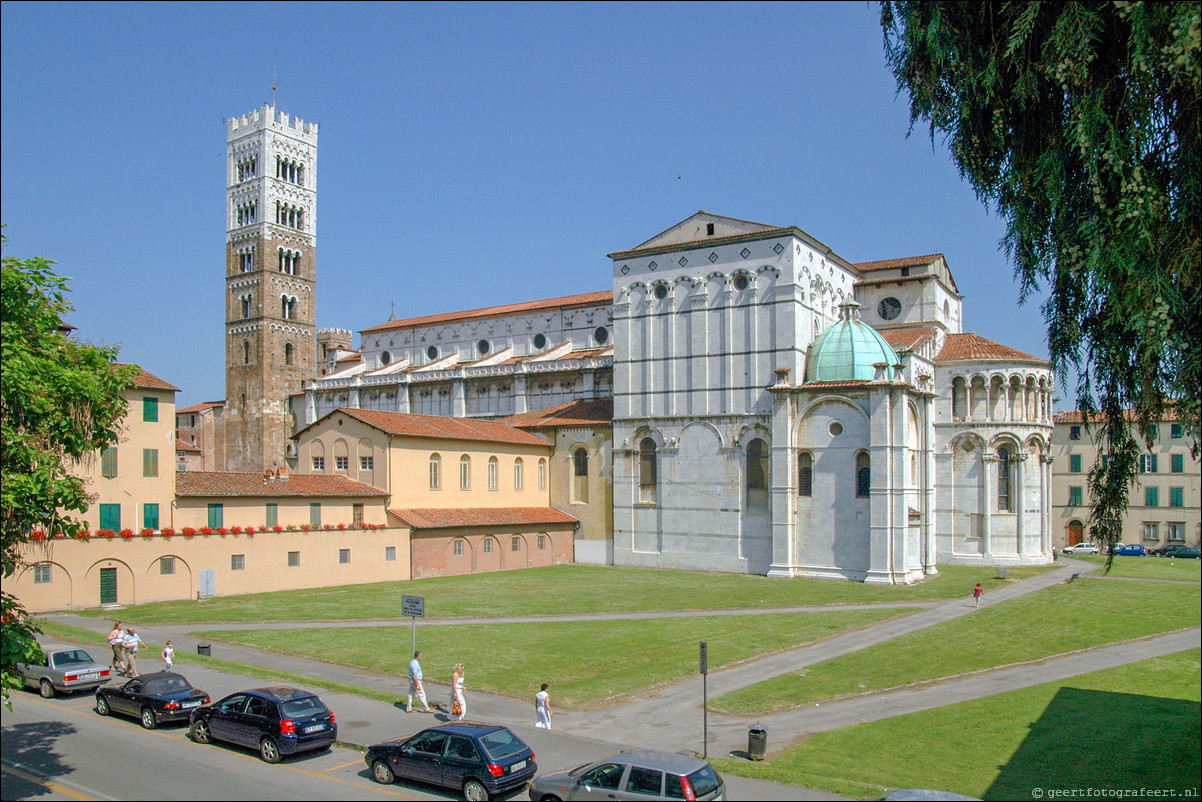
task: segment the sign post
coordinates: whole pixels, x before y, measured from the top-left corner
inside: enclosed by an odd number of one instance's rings
[[[412,642],[410,654],[416,653],[416,619],[419,617],[424,617],[424,597],[402,595],[402,615],[412,617]]]
[[[700,644],[700,672],[703,677],[703,759],[708,759],[708,713],[707,690],[707,676],[708,672],[707,657],[707,643],[703,641]]]

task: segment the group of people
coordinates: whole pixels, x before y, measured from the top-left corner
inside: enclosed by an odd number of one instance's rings
[[[127,677],[139,677],[136,660],[139,649],[144,643],[133,626],[123,627],[122,621],[114,621],[113,627],[108,637],[108,643],[111,647],[113,652],[112,671]],[[161,654],[166,670],[170,672],[173,668],[173,661],[174,651],[172,641],[168,640]]]
[[[421,664],[422,653],[419,649],[414,654],[408,668],[409,688],[405,708],[406,713],[413,712],[413,702],[415,697],[423,706],[424,712],[433,713],[434,709],[428,703],[423,683],[423,674]],[[451,704],[448,708],[451,720],[462,720],[466,717],[467,707],[464,691],[465,673],[463,663],[458,663],[453,667],[451,679]],[[543,683],[535,698],[536,718],[536,726],[545,729],[551,729],[551,719],[553,715],[550,705],[547,683]]]

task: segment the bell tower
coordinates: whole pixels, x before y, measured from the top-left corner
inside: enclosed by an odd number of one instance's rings
[[[277,111],[274,105],[266,105],[227,122],[226,356],[226,470],[259,472],[285,466],[289,439],[294,429],[288,396],[301,391],[304,382],[315,377],[316,213],[318,125]]]

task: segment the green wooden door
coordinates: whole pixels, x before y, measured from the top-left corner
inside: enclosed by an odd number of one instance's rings
[[[102,568],[100,571],[100,604],[117,604],[117,568]]]

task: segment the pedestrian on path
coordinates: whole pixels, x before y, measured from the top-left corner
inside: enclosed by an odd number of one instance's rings
[[[121,621],[114,621],[113,628],[110,632],[108,638],[108,644],[112,647],[113,659],[111,667],[114,673],[120,672],[124,673],[125,669],[125,662],[123,644],[124,633]]]
[[[414,652],[414,656],[408,666],[409,686],[409,691],[406,702],[406,713],[413,712],[413,698],[416,696],[423,706],[426,713],[434,713],[433,709],[429,706],[423,685],[423,676],[420,661],[423,653],[419,650]]]
[[[137,651],[142,640],[136,633],[133,626],[127,628],[122,644],[125,655],[125,676],[130,677],[138,677],[136,662]]]
[[[980,582],[977,582],[972,594],[974,598],[977,608],[981,607],[980,606],[980,600],[984,592],[982,586]]]
[[[168,640],[162,654],[165,666],[165,670],[169,672],[173,670],[173,659],[174,651],[172,641]]]
[[[547,691],[549,685],[546,683],[542,683],[540,690],[536,695],[535,703],[537,720],[535,727],[550,730],[551,728],[551,719],[553,715],[549,702],[549,695]]]
[[[463,720],[466,715],[466,702],[464,694],[464,683],[465,685],[464,667],[462,663],[457,663],[454,668],[452,675],[452,694],[451,715],[454,720]]]

